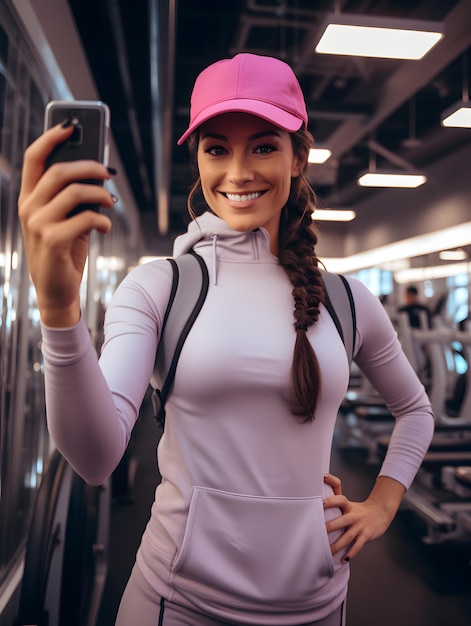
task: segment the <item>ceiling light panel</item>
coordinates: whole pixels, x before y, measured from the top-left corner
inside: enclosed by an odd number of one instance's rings
[[[329,16],[323,33],[315,49],[317,53],[382,58],[418,60],[424,57],[443,37],[442,23],[435,22],[356,15],[341,14]]]
[[[446,261],[459,261],[466,260],[468,256],[465,250],[461,249],[454,249],[450,250],[444,250],[439,253],[439,259]]]
[[[458,102],[443,113],[441,124],[446,127],[471,128],[471,103]]]
[[[325,148],[311,148],[309,152],[308,162],[312,164],[320,164],[326,162],[330,157],[332,153],[329,149]]]
[[[403,188],[416,188],[424,184],[427,180],[425,175],[419,173],[391,172],[378,170],[361,173],[357,181],[360,186],[365,187]]]
[[[313,221],[328,221],[345,222],[352,221],[356,216],[356,211],[349,209],[315,209],[313,216]]]

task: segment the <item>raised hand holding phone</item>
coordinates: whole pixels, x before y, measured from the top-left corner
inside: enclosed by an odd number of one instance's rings
[[[112,228],[109,218],[102,213],[85,209],[100,207],[111,208],[114,200],[102,184],[112,176],[106,165],[106,139],[93,141],[95,147],[99,147],[100,153],[85,152],[83,147],[78,150],[74,148],[74,142],[81,146],[88,145],[83,141],[69,141],[77,131],[77,127],[66,110],[62,109],[62,118],[34,142],[25,152],[19,203],[19,214],[30,273],[36,288],[42,322],[49,326],[63,327],[73,325],[80,317],[79,289],[88,252],[89,235],[93,229],[105,234]],[[67,103],[69,112],[78,110],[73,103]],[[83,138],[88,134],[82,124]],[[52,111],[61,107],[49,107]],[[87,180],[94,184],[84,184]]]

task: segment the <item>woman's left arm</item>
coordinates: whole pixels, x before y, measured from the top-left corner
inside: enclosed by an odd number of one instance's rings
[[[357,344],[355,358],[357,364],[382,397],[388,409],[395,418],[395,423],[386,455],[374,486],[366,500],[362,502],[351,502],[342,492],[340,479],[328,474],[324,481],[333,488],[335,494],[324,501],[325,508],[340,507],[342,515],[326,523],[328,532],[345,529],[344,534],[330,546],[333,554],[349,546],[344,558],[348,560],[356,555],[366,543],[381,536],[387,529],[394,518],[404,495],[414,479],[432,439],[434,428],[434,419],[430,403],[424,388],[402,350],[401,346],[391,322],[379,300],[358,281],[349,279],[354,297],[357,317]]]

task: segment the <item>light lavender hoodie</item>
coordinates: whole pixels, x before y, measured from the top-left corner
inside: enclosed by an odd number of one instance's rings
[[[136,560],[148,582],[164,597],[225,620],[270,626],[299,624],[325,618],[341,604],[347,592],[349,569],[339,554],[332,558],[329,545],[339,534],[326,535],[325,521],[341,514],[335,509],[323,510],[322,499],[333,493],[322,480],[329,468],[332,440],[338,410],[348,385],[349,371],[345,350],[329,314],[322,308],[318,323],[307,332],[321,366],[322,390],[314,422],[303,424],[289,412],[286,400],[290,391],[290,371],[294,343],[292,286],[270,250],[269,234],[263,229],[243,234],[235,231],[209,212],[190,224],[188,232],[175,241],[175,256],[194,248],[206,261],[211,279],[207,299],[185,344],[177,370],[174,388],[166,407],[166,427],[158,448],[158,462],[162,478]],[[105,342],[98,365],[83,319],[75,328],[61,330],[43,329],[49,427],[57,446],[85,479],[96,484],[104,480],[114,468],[126,446],[152,372],[162,320],[170,292],[171,274],[167,261],[156,261],[133,271],[120,285],[106,315]],[[349,278],[357,313],[356,361],[381,394],[396,419],[390,450],[379,473],[410,487],[433,434],[433,417],[427,396],[402,351],[392,326],[379,301],[358,281]]]

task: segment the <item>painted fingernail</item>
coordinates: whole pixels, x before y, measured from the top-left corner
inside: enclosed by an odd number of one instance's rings
[[[114,168],[110,166],[109,167],[108,165],[107,170],[111,175],[115,175],[117,174],[117,170]]]
[[[72,122],[70,118],[67,118],[62,122],[61,127],[62,128],[64,129],[69,127],[70,126]]]
[[[350,561],[350,557],[346,556],[346,558],[345,556],[343,560],[346,564],[347,563]]]

